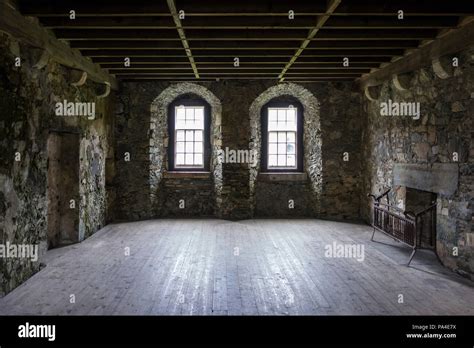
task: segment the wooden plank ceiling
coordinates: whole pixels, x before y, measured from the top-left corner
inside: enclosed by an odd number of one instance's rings
[[[83,0],[79,1],[53,0],[19,0],[19,8],[23,15],[38,17],[42,25],[54,31],[57,38],[64,40],[120,79],[204,80],[229,79],[271,79],[297,82],[339,80],[352,80],[375,69],[427,41],[435,39],[439,34],[457,27],[462,17],[474,15],[474,1],[418,0],[310,0],[153,0]],[[397,19],[398,10],[404,10],[404,20]],[[123,66],[125,57],[130,58],[130,67]],[[69,19],[70,10],[75,10],[76,19]],[[349,58],[349,66],[343,66],[343,57]],[[240,66],[234,67],[234,58],[239,58]],[[294,11],[294,19],[289,18],[289,10]],[[180,11],[184,11],[185,19],[179,18]]]

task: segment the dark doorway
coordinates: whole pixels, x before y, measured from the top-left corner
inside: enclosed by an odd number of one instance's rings
[[[48,248],[79,242],[79,143],[79,134],[60,132],[53,132],[49,134],[47,146],[48,156]]]

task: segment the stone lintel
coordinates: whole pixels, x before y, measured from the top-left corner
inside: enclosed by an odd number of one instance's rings
[[[395,164],[393,171],[394,181],[394,186],[404,186],[416,189],[440,194],[449,196],[454,194],[458,188],[458,184],[459,168],[457,163],[436,163],[432,165],[424,164]]]

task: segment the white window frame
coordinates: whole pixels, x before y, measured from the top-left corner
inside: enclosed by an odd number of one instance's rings
[[[267,155],[267,170],[294,170],[298,168],[298,108],[291,105],[287,107],[268,107],[267,110]],[[278,116],[278,111],[284,111],[286,120],[287,115],[286,114],[288,110],[294,111],[294,129],[286,128],[282,127],[281,129],[271,129],[270,124],[270,116],[271,110],[276,110]],[[285,149],[284,156],[286,156],[285,162],[289,161],[288,160],[288,156],[291,155],[294,159],[294,165],[278,165],[279,146],[282,143],[286,144]],[[276,143],[270,141],[270,133],[276,133],[277,140]],[[277,154],[271,153],[270,149],[272,144],[276,144],[277,148]],[[294,148],[294,153],[289,155],[288,151],[288,144],[293,144]],[[270,156],[277,156],[277,165],[271,165],[272,161],[270,160]],[[288,142],[288,133],[294,133],[294,142]],[[281,133],[285,133],[285,141],[280,143],[279,140],[279,136]],[[279,120],[277,115],[277,126]]]
[[[174,167],[178,169],[201,169],[205,168],[204,160],[205,156],[205,106],[188,106],[180,105],[174,107]],[[186,122],[186,109],[193,109],[193,118],[195,121],[195,110],[201,110],[202,120],[200,127],[180,127],[180,122],[178,122],[178,109],[185,109],[185,124]],[[201,143],[201,152],[195,152],[196,143],[195,138],[197,132],[201,132],[201,141],[197,141]],[[186,156],[192,153],[193,159],[193,164],[186,164]],[[184,152],[178,152],[178,143],[184,143]],[[201,155],[201,164],[194,164],[196,155]],[[179,164],[178,159],[178,155],[184,155],[184,164]],[[187,143],[192,143],[194,149],[190,152],[187,152]],[[192,131],[193,137],[192,141],[187,141],[187,133]],[[178,140],[178,132],[184,132],[184,140]]]

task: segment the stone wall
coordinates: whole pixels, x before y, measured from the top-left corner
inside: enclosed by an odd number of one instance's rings
[[[105,99],[96,99],[96,86],[88,82],[82,87],[73,87],[65,78],[71,74],[68,69],[51,61],[41,69],[33,68],[37,58],[36,51],[30,47],[16,43],[4,35],[0,35],[0,244],[28,244],[39,245],[39,260],[34,262],[26,258],[0,258],[0,296],[14,288],[38,270],[42,256],[47,248],[48,208],[47,181],[48,163],[47,142],[50,131],[71,132],[80,133],[79,186],[79,194],[76,208],[79,216],[79,239],[87,237],[106,224],[107,216],[107,195],[113,196],[112,191],[107,192],[105,185],[105,158],[113,155],[113,123],[110,97]],[[89,120],[85,117],[55,117],[55,104],[64,100],[72,101],[96,102],[96,113],[95,120]],[[15,57],[21,57],[21,67],[14,67]]]
[[[437,254],[446,266],[474,279],[474,234],[473,214],[474,204],[474,144],[473,140],[474,120],[474,50],[471,48],[458,55],[460,66],[454,70],[454,76],[444,79],[437,78],[431,66],[414,72],[410,88],[404,91],[397,89],[390,80],[383,84],[378,101],[365,101],[363,108],[366,116],[366,129],[363,136],[364,153],[363,157],[364,189],[362,193],[379,193],[392,186],[391,202],[396,202],[404,188],[394,187],[394,167],[401,164],[421,164],[434,169],[437,164],[454,164],[458,170],[459,183],[454,193],[437,193]],[[380,115],[380,103],[390,100],[398,102],[420,102],[421,114],[418,120],[408,117]],[[370,220],[370,203],[364,195],[362,209],[364,218]],[[455,182],[456,178],[454,176],[443,179],[448,182]],[[453,255],[453,247],[458,247],[459,256]],[[458,153],[458,160],[455,159],[454,153]]]
[[[210,174],[200,175],[177,174],[169,176],[165,175],[158,188],[158,194],[161,198],[154,212],[156,215],[164,217],[212,217],[215,213],[216,203],[214,182]]]
[[[311,188],[311,184],[309,180],[277,180],[265,180],[259,177],[257,180],[256,191],[254,195],[254,216],[259,217],[278,218],[301,217],[308,217],[315,216],[315,207]]]
[[[117,188],[117,219],[134,220],[162,216],[199,215],[209,211],[209,205],[192,204],[187,212],[176,210],[176,193],[187,196],[194,201],[196,191],[192,189],[193,181],[188,178],[184,181],[176,178],[165,179],[160,175],[160,188],[150,191],[150,174],[161,173],[166,163],[161,160],[155,161],[158,166],[150,170],[150,152],[155,147],[160,153],[160,145],[166,143],[167,134],[155,135],[166,127],[160,123],[158,131],[150,125],[151,114],[161,113],[165,103],[156,110],[155,100],[166,90],[178,91],[190,93],[199,89],[190,85],[202,86],[207,92],[201,92],[215,97],[221,108],[221,132],[214,142],[224,149],[245,150],[255,145],[255,123],[251,118],[254,102],[263,95],[288,94],[298,98],[308,107],[308,115],[317,114],[319,118],[310,116],[304,132],[307,145],[306,170],[309,179],[305,182],[270,182],[260,183],[256,175],[257,171],[242,163],[223,163],[221,169],[213,172],[214,194],[202,193],[211,200],[215,216],[232,219],[246,219],[288,205],[288,199],[285,194],[278,196],[277,192],[290,192],[298,186],[301,192],[306,190],[313,193],[299,202],[303,205],[288,211],[288,216],[315,216],[339,219],[358,219],[361,181],[360,172],[360,138],[361,130],[360,107],[360,93],[352,83],[315,83],[302,86],[287,84],[275,87],[275,83],[270,81],[227,81],[192,84],[175,84],[164,82],[151,81],[147,82],[122,82],[116,121],[117,161],[117,174],[115,184]],[[156,196],[162,202],[174,202],[168,208],[159,210],[153,207],[150,198]],[[343,161],[343,152],[349,152],[349,161]],[[126,162],[123,155],[130,152],[131,160]],[[223,180],[216,191],[216,178]],[[255,211],[255,203],[259,201],[259,213]],[[312,98],[311,104],[305,101]],[[172,93],[177,98],[179,93]],[[219,127],[219,121],[214,126]]]

